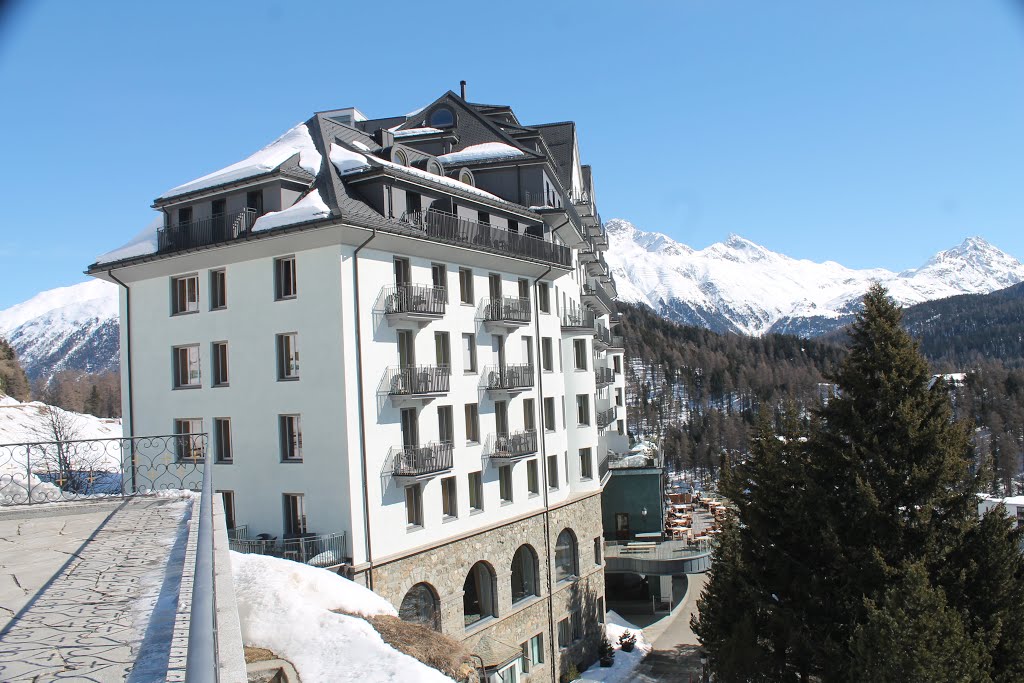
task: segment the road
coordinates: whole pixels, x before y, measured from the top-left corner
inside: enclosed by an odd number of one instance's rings
[[[686,601],[677,607],[671,621],[655,639],[652,651],[637,670],[635,679],[636,683],[696,683],[700,681],[701,669],[698,640],[690,627],[690,617],[698,611],[696,604],[707,579],[707,573],[688,575],[689,587]]]

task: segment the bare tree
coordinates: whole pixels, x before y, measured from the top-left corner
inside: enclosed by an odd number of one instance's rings
[[[78,418],[71,412],[52,406],[43,406],[40,410],[42,420],[34,430],[35,435],[44,443],[32,447],[35,462],[40,463],[45,469],[48,480],[65,491],[80,493],[88,492],[92,478],[91,467],[78,455],[75,441],[80,437],[81,429]]]

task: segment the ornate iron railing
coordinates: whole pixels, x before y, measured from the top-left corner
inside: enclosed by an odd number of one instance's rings
[[[393,447],[389,455],[391,459],[393,476],[399,477],[406,476],[422,476],[437,473],[451,469],[453,465],[453,444],[449,442],[436,442],[421,446],[403,446]]]
[[[179,223],[159,228],[157,232],[159,252],[175,251],[229,241],[247,235],[258,217],[255,209],[247,208],[239,212],[230,214],[218,214],[184,223]]]
[[[552,263],[566,267],[572,266],[570,248],[529,235],[512,232],[436,210],[431,209],[407,214],[404,220],[434,239],[463,246],[475,247],[497,252],[503,252]]]
[[[328,534],[308,533],[280,539],[263,533],[257,538],[239,537],[229,538],[230,549],[242,553],[266,555],[288,559],[318,567],[332,567],[351,562],[347,547],[347,534],[343,532]]]
[[[529,323],[531,319],[531,309],[529,297],[500,297],[484,299],[483,306],[483,319],[487,322]]]
[[[385,314],[400,314],[434,316],[443,316],[446,310],[447,298],[447,290],[443,287],[409,284],[403,284],[384,288],[382,294]]]
[[[592,312],[583,308],[578,309],[564,310],[562,316],[562,323],[561,325],[563,329],[572,329],[581,328],[593,331],[595,323],[595,317]]]
[[[616,407],[612,406],[611,408],[597,413],[596,418],[597,425],[599,429],[605,429],[615,421],[616,417]]]
[[[390,396],[411,396],[429,394],[445,393],[449,391],[450,385],[450,368],[446,366],[397,366],[388,368],[383,381],[383,385]]]
[[[493,434],[488,438],[488,446],[486,450],[492,459],[515,459],[525,457],[536,453],[538,449],[538,438],[536,430],[526,430],[518,432]]]
[[[149,494],[159,490],[182,489],[199,490],[202,482],[207,443],[207,434],[186,434],[100,439],[32,442],[0,445],[0,506],[89,499],[114,496],[123,497]]]
[[[507,364],[503,366],[486,366],[484,374],[485,388],[489,390],[508,390],[533,388],[535,379],[534,366],[530,364]]]
[[[597,367],[595,370],[595,382],[598,387],[605,386],[614,383],[614,373],[612,369],[607,367]]]

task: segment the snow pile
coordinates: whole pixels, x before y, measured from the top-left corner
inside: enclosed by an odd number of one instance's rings
[[[578,680],[589,681],[600,681],[606,683],[624,683],[634,680],[634,672],[641,662],[653,648],[645,639],[642,630],[625,620],[614,611],[608,611],[606,619],[605,632],[608,639],[615,649],[614,666],[605,668],[597,662],[585,671]],[[636,638],[636,643],[632,652],[622,651],[618,643],[618,639],[628,629]]]
[[[322,162],[322,157],[317,150],[305,124],[299,124],[262,149],[243,160],[212,173],[172,189],[163,194],[159,199],[164,199],[264,174],[274,170],[294,155],[299,153],[299,166],[315,175],[319,173]]]
[[[510,145],[499,142],[489,142],[470,146],[462,150],[437,157],[439,161],[446,165],[486,160],[510,158],[526,156],[526,153]]]
[[[339,174],[344,175],[369,169],[370,165],[366,156],[346,149],[332,142],[329,155],[331,161],[336,168]]]
[[[332,609],[365,616],[398,614],[393,606],[380,596],[330,571],[278,558],[232,552],[231,560],[243,640],[247,646],[267,648],[293,664],[304,683],[365,683],[369,681],[386,681],[451,682],[448,677],[387,645],[369,623],[361,618],[334,613]]]
[[[113,250],[96,257],[95,264],[110,263],[124,259],[153,254],[158,251],[158,231],[163,225],[163,213],[155,218],[129,242]]]
[[[284,226],[302,223],[324,218],[330,215],[330,209],[323,200],[318,190],[314,190],[293,205],[280,211],[266,213],[257,219],[252,228],[252,232],[261,232]]]

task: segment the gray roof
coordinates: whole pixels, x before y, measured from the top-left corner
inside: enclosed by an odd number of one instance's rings
[[[569,189],[571,185],[573,154],[573,145],[575,124],[571,122],[563,122],[561,123],[543,124],[535,126],[540,134],[551,153],[555,167],[564,188]]]

